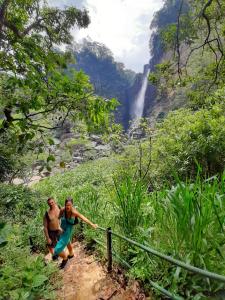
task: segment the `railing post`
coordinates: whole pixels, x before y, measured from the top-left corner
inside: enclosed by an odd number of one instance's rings
[[[107,254],[108,262],[108,266],[107,268],[109,274],[112,270],[112,240],[111,227],[109,227],[106,232],[107,234]]]

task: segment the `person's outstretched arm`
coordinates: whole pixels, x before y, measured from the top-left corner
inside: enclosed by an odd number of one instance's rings
[[[74,216],[79,218],[83,221],[91,226],[95,229],[99,226],[97,224],[93,224],[91,221],[81,214],[75,209],[73,207],[73,211],[72,211]]]

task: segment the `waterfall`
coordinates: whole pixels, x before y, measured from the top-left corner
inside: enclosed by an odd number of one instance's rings
[[[148,76],[150,71],[148,68],[146,72],[145,70],[144,76],[142,80],[142,83],[141,88],[134,102],[131,115],[132,115],[132,119],[134,123],[139,123],[138,120],[142,117],[144,108],[145,95],[148,83]]]

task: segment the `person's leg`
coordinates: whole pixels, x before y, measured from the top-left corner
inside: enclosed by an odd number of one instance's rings
[[[63,252],[59,253],[59,255],[63,260],[67,260],[67,256],[68,256],[65,251],[61,251]]]
[[[48,248],[50,253],[53,255],[54,255],[54,249],[59,239],[59,235],[58,230],[54,231],[49,230],[48,232],[49,236],[49,237],[51,240],[51,244],[48,244]]]
[[[59,267],[61,268],[59,269],[63,269],[66,265],[68,261],[68,256],[65,251],[61,251],[63,252],[59,253],[59,256],[63,259]]]
[[[54,252],[54,248],[50,246],[48,246],[48,249],[51,255],[52,254],[53,256]]]
[[[67,244],[67,247],[69,252],[69,256],[67,257],[71,258],[75,255],[74,254],[73,248],[71,242]]]

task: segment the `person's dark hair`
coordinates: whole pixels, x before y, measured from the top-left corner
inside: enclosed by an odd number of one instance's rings
[[[66,204],[70,202],[73,206],[73,199],[70,197],[68,197],[65,201],[65,207],[66,205]],[[65,211],[65,218],[67,219],[68,218],[66,209]]]
[[[54,200],[54,198],[53,197],[49,197],[47,200],[48,203],[50,200]]]
[[[72,202],[70,203],[73,204],[73,199],[70,197],[68,197],[65,201],[65,206],[68,202]]]

